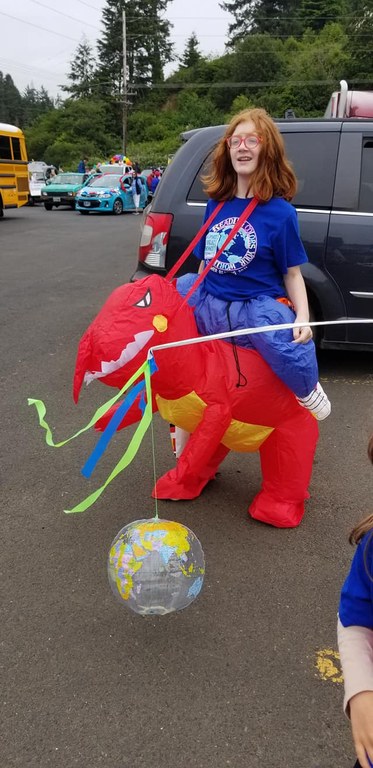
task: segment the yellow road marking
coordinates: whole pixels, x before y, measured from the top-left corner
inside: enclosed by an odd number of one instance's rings
[[[329,647],[325,649],[322,649],[316,652],[316,661],[315,665],[318,671],[320,678],[324,680],[331,681],[335,683],[343,683],[343,676],[340,661],[340,654]]]

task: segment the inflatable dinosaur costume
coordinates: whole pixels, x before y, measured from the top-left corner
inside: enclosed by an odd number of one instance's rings
[[[249,507],[249,514],[254,518],[278,527],[292,527],[299,524],[303,516],[318,435],[318,424],[312,415],[298,404],[294,395],[278,378],[257,352],[241,348],[223,340],[209,342],[156,351],[154,355],[158,369],[152,376],[153,411],[158,410],[162,418],[192,433],[175,467],[157,481],[153,494],[162,499],[191,499],[197,497],[215,474],[220,464],[230,450],[249,452],[260,450],[263,485]],[[98,379],[111,386],[121,388],[145,360],[149,347],[199,336],[192,308],[183,302],[174,285],[153,274],[137,282],[119,287],[113,292],[81,339],[78,350],[74,380],[74,398],[77,402],[82,383]],[[119,428],[124,427],[141,419],[136,400]],[[102,430],[113,414],[109,411],[95,426]]]

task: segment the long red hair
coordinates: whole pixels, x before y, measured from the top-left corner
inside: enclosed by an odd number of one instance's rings
[[[207,195],[214,200],[226,200],[234,198],[237,188],[237,176],[231,162],[229,149],[226,141],[234,132],[239,124],[249,120],[253,122],[256,132],[261,139],[261,150],[259,154],[258,165],[250,181],[250,191],[264,203],[275,196],[281,197],[289,201],[294,197],[297,187],[296,177],[290,163],[286,157],[283,138],[275,123],[265,110],[260,108],[242,110],[232,119],[214,151],[210,169],[202,178]]]

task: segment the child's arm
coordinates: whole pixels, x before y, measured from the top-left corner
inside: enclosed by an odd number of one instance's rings
[[[342,588],[339,609],[338,640],[345,681],[345,707],[350,716],[354,741],[357,755],[362,768],[371,768],[366,755],[373,761],[373,544],[372,531],[368,531],[358,544],[351,565],[350,571]]]
[[[338,643],[345,684],[344,707],[345,712],[349,717],[350,713],[349,701],[359,693],[368,691],[373,692],[373,630],[365,627],[357,626],[352,626],[344,627],[338,618]],[[372,729],[373,727],[373,717],[372,719]]]
[[[296,316],[295,322],[303,322],[306,324],[301,328],[294,328],[293,334],[295,343],[305,343],[312,338],[312,329],[308,326],[309,320],[309,311],[307,293],[303,277],[299,266],[288,267],[287,273],[283,276],[284,282],[288,297],[294,305]]]
[[[362,626],[352,626],[344,627],[338,619],[338,643],[343,671],[345,688],[344,707],[346,714],[350,716],[353,736],[356,753],[362,768],[371,768],[366,756],[367,754],[373,762],[373,630]]]

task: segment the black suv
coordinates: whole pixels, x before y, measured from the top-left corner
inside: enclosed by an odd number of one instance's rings
[[[284,138],[288,157],[292,162],[298,181],[298,191],[293,203],[298,213],[301,235],[309,260],[302,268],[307,288],[312,318],[316,320],[359,319],[373,317],[373,119],[327,119],[276,121]],[[138,267],[132,279],[136,280],[152,272],[166,274],[194,236],[202,222],[206,201],[200,177],[217,142],[226,126],[215,126],[187,132],[182,135],[183,144],[166,170],[151,205],[147,208],[139,250]],[[373,325],[360,324],[325,326],[316,339],[322,348],[373,350]],[[192,255],[184,264],[180,273],[196,271],[199,263]]]

